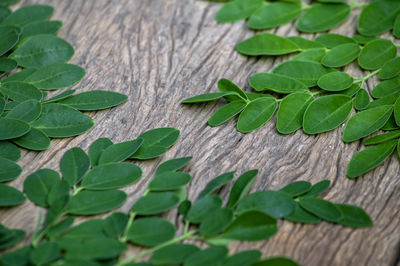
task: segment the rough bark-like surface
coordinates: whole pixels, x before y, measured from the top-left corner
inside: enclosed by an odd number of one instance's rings
[[[181,136],[177,144],[160,159],[137,163],[144,169],[144,178],[139,182],[124,189],[130,197],[120,210],[127,211],[141,194],[160,161],[180,156],[193,156],[193,162],[186,168],[194,178],[188,189],[191,200],[195,198],[207,182],[221,173],[235,169],[240,173],[253,168],[258,168],[260,172],[254,189],[277,189],[295,180],[304,180],[315,182],[325,179],[332,180],[332,187],[325,196],[329,200],[361,206],[370,214],[376,224],[372,228],[355,230],[324,222],[318,225],[302,225],[284,221],[279,223],[279,233],[266,242],[232,244],[232,250],[259,248],[265,256],[284,255],[292,258],[304,265],[395,265],[399,263],[400,241],[400,170],[398,156],[392,156],[380,167],[356,180],[348,180],[345,175],[348,162],[355,153],[363,147],[360,143],[344,144],[341,140],[342,127],[328,133],[315,136],[309,136],[300,131],[288,136],[278,134],[273,120],[257,131],[245,135],[235,131],[235,120],[216,128],[210,128],[206,123],[211,114],[222,106],[222,102],[183,106],[179,104],[182,99],[202,93],[216,92],[216,81],[224,76],[249,90],[248,77],[254,73],[268,70],[289,57],[267,57],[247,58],[234,51],[235,44],[254,34],[242,21],[232,24],[217,24],[213,17],[221,4],[192,0],[62,0],[25,0],[20,5],[37,3],[53,5],[56,10],[53,19],[64,21],[64,25],[59,35],[73,45],[76,53],[71,62],[86,69],[87,75],[76,88],[80,91],[103,89],[121,92],[129,95],[129,101],[113,109],[89,113],[97,124],[87,134],[73,138],[52,141],[51,148],[43,152],[24,152],[19,164],[24,168],[22,176],[10,184],[21,189],[26,175],[42,167],[58,169],[61,156],[71,147],[79,146],[86,150],[91,142],[100,137],[108,137],[115,141],[122,141],[135,138],[143,131],[158,127],[171,126],[181,130]],[[23,206],[0,210],[0,221],[8,226],[27,230],[31,234],[40,209],[27,201]],[[355,33],[359,10],[353,10],[351,18],[332,31],[350,36]],[[295,24],[290,24],[273,31],[282,36],[296,35]],[[356,77],[363,73],[354,64],[345,68]],[[368,83],[369,90],[377,82],[373,80]],[[177,222],[176,213],[167,215]],[[310,39],[314,35],[303,35]],[[223,190],[225,198],[228,190]]]

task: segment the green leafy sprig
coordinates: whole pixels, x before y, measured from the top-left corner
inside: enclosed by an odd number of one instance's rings
[[[258,171],[254,170],[247,171],[237,178],[225,203],[218,192],[234,179],[234,172],[223,173],[208,183],[194,202],[189,201],[185,186],[191,181],[192,177],[188,173],[179,171],[191,161],[191,157],[176,158],[164,162],[157,167],[154,178],[150,181],[144,193],[132,206],[127,214],[120,212],[113,212],[105,218],[91,218],[79,224],[74,224],[74,217],[106,213],[122,205],[128,196],[118,188],[132,184],[141,178],[142,172],[140,167],[124,160],[136,157],[144,147],[156,157],[157,146],[167,148],[175,143],[177,129],[161,128],[148,131],[135,140],[119,143],[112,143],[109,139],[103,138],[97,140],[90,146],[88,154],[79,147],[72,148],[65,153],[60,162],[61,175],[52,169],[41,169],[28,176],[24,183],[24,193],[35,205],[48,209],[43,222],[42,217],[42,209],[30,244],[4,254],[0,259],[2,265],[58,265],[200,265],[299,265],[286,257],[277,257],[262,259],[259,250],[249,250],[227,255],[229,251],[226,245],[233,241],[260,241],[267,240],[278,232],[278,218],[294,222],[315,224],[323,220],[349,227],[364,227],[373,226],[370,217],[361,209],[355,206],[344,204],[337,204],[317,197],[326,191],[331,183],[327,179],[313,185],[306,181],[296,181],[278,190],[265,190],[249,193]],[[0,249],[11,247],[25,238],[25,231],[17,229],[9,229],[0,225]],[[159,216],[175,208],[179,209],[177,214],[184,225],[183,231],[177,229],[177,225]],[[141,246],[144,250],[131,257],[123,255],[130,245]],[[159,135],[158,139],[149,149],[147,135]],[[208,247],[201,249],[197,244],[188,244],[194,240]]]

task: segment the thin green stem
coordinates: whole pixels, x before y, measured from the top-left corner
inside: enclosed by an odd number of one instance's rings
[[[310,8],[312,6],[307,4],[303,2],[301,4],[301,8],[302,10],[306,10]]]
[[[361,86],[363,86],[366,81],[370,78],[374,76],[379,73],[381,69],[378,69],[365,76],[361,78],[355,78],[353,82],[354,84],[359,83],[361,82]]]
[[[190,224],[188,220],[185,220],[184,234],[188,233]]]
[[[33,246],[36,246],[38,241],[37,242],[38,235],[38,233],[40,237],[39,230],[40,232],[40,227],[42,223],[43,219],[43,209],[40,209],[38,219],[34,228],[33,234],[32,236],[32,240],[31,242]]]
[[[353,1],[350,5],[350,8],[353,9],[366,6],[368,3],[357,3]]]
[[[125,243],[127,240],[128,233],[136,215],[136,213],[134,212],[130,212],[129,214],[129,218],[127,224],[127,225],[123,234],[120,238],[120,241]]]
[[[85,188],[82,187],[76,188],[76,186],[74,186],[74,189],[73,196],[77,194]]]
[[[400,47],[400,43],[396,43],[394,44],[396,47]]]
[[[324,92],[323,90],[320,90],[315,92],[311,92],[309,93],[313,96],[320,94]]]
[[[163,243],[152,248],[142,252],[136,255],[123,260],[118,263],[117,265],[124,265],[132,262],[142,257],[152,253],[166,246],[177,243],[185,239],[191,238],[193,235],[197,233],[197,231],[195,230],[193,231],[187,232],[187,233],[180,236],[169,241]]]

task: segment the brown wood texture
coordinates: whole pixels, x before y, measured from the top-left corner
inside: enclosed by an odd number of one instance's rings
[[[181,130],[181,136],[176,145],[159,159],[137,163],[143,168],[144,176],[139,182],[124,189],[130,197],[120,210],[127,211],[144,190],[157,165],[164,160],[180,156],[194,156],[193,160],[186,169],[194,178],[188,188],[190,199],[194,199],[209,180],[222,173],[236,169],[238,173],[255,168],[260,170],[254,189],[277,189],[295,180],[304,180],[315,182],[325,179],[332,180],[332,186],[325,198],[340,203],[355,204],[365,209],[376,223],[372,228],[355,230],[324,222],[317,225],[305,225],[279,221],[279,233],[267,241],[252,243],[237,243],[230,246],[232,251],[254,248],[261,249],[264,257],[282,255],[290,257],[305,265],[398,265],[400,258],[400,170],[398,156],[392,156],[379,168],[355,180],[348,180],[345,175],[349,160],[363,146],[359,143],[345,144],[341,141],[342,127],[328,133],[310,137],[300,130],[286,137],[277,133],[274,120],[255,132],[245,135],[235,131],[235,120],[216,128],[209,127],[206,122],[212,113],[222,106],[222,102],[181,106],[180,101],[185,98],[207,92],[216,92],[216,82],[223,77],[228,78],[249,90],[248,79],[253,73],[271,70],[276,65],[290,57],[267,57],[247,58],[234,51],[235,44],[254,34],[242,21],[232,24],[218,24],[213,17],[221,4],[204,1],[186,0],[24,0],[17,6],[37,3],[55,6],[54,19],[63,21],[64,26],[58,35],[74,45],[75,54],[71,62],[86,68],[87,76],[75,87],[81,91],[103,89],[121,92],[129,95],[129,101],[113,109],[89,113],[95,121],[95,127],[86,134],[74,138],[53,140],[49,150],[42,152],[24,152],[19,164],[23,167],[23,175],[11,183],[20,190],[27,175],[40,168],[58,169],[61,156],[71,147],[79,146],[86,150],[92,141],[100,137],[110,137],[114,142],[133,139],[146,130],[158,127],[172,126]],[[0,221],[10,227],[25,229],[31,235],[40,209],[27,201],[23,206],[0,210]],[[347,22],[331,31],[351,36],[355,33],[359,10],[355,9]],[[293,23],[272,31],[283,36],[298,35]],[[356,77],[364,74],[353,63],[345,69]],[[178,223],[176,212],[171,212],[168,216]],[[377,82],[372,79],[367,85],[370,90]],[[223,189],[223,197],[227,197],[228,189]],[[311,34],[301,34],[308,38],[314,38]]]

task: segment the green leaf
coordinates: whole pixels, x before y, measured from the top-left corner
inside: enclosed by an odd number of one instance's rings
[[[397,131],[394,131],[378,135],[371,137],[364,141],[363,143],[365,146],[378,144],[386,142],[391,140],[396,139],[400,137],[400,130],[395,130]]]
[[[68,61],[74,55],[74,51],[71,45],[62,39],[51,35],[42,34],[44,35],[37,35],[30,38],[21,44],[9,57],[14,60],[17,61],[19,66],[27,68],[39,68],[50,65],[58,63],[63,63]]]
[[[7,113],[6,117],[9,118],[21,120],[28,123],[36,119],[40,116],[42,110],[42,106],[37,100],[31,99],[33,100],[28,100],[18,104],[9,112]]]
[[[363,89],[360,89],[357,93],[355,98],[354,99],[354,105],[355,109],[360,111],[366,109],[370,103],[370,100],[369,95],[367,91]]]
[[[211,246],[203,250],[198,251],[194,253],[187,259],[185,261],[183,265],[186,266],[196,266],[213,265],[217,265],[225,259],[228,253],[228,249],[224,246],[220,246],[216,245],[217,246]]]
[[[169,171],[156,175],[155,177],[150,183],[148,187],[151,191],[163,191],[174,190],[179,188],[185,185],[190,182],[191,178],[191,177],[188,173],[176,172]]]
[[[231,182],[234,176],[234,172],[229,172],[222,174],[208,182],[207,186],[203,189],[199,196],[199,198],[201,198],[212,193],[221,188],[230,182]]]
[[[278,74],[270,73],[256,73],[250,77],[249,83],[251,87],[258,91],[265,91],[269,90],[278,93],[287,94],[295,92],[299,92],[307,90],[307,87],[301,82],[295,79],[288,76]]]
[[[375,146],[372,146],[357,153],[353,157],[348,165],[347,174],[348,178],[355,178],[364,174],[368,172],[373,169],[379,165],[388,157],[392,154],[397,144],[397,140],[393,140],[391,141],[382,143]]]
[[[65,153],[61,159],[60,164],[60,169],[64,179],[69,183],[71,187],[75,185],[79,182],[89,169],[89,159],[86,153],[82,149],[78,147],[74,147],[69,150]]]
[[[216,20],[221,23],[227,23],[236,21],[244,19],[250,16],[258,9],[263,5],[263,0],[256,0],[252,1],[242,0],[235,0],[226,4],[217,12],[216,16]]]
[[[311,61],[303,61],[296,60],[292,61],[286,61],[274,68],[272,72],[274,73],[288,76],[298,80],[298,81],[303,82],[306,86],[311,87],[317,85],[317,82],[320,77],[329,72],[325,67],[323,67],[320,63]]]
[[[0,88],[0,92],[5,95],[6,95],[11,99],[18,102],[21,102],[33,99],[39,101],[42,99],[42,94],[40,90],[34,86],[30,84],[22,82],[16,82],[18,81],[14,82],[9,82],[1,84]]]
[[[18,190],[13,187],[7,185],[1,184],[0,185],[0,206],[3,207],[13,206],[18,205],[24,202],[25,200],[25,196]]]
[[[24,81],[33,85],[42,90],[54,90],[71,87],[78,83],[82,79],[85,74],[85,70],[80,67],[76,65],[63,63],[58,63],[56,64],[48,65],[38,69],[34,73],[27,77]]]
[[[67,90],[55,96],[44,101],[42,102],[45,103],[53,103],[61,100],[64,99],[68,98],[76,92],[76,90],[69,89],[71,90]]]
[[[301,197],[303,198],[299,198],[299,203],[302,208],[320,218],[330,222],[339,222],[343,217],[341,210],[332,203],[328,201],[322,199],[311,197]]]
[[[272,257],[274,258],[269,258],[252,264],[252,266],[299,266],[299,264],[288,258],[282,257]]]
[[[189,98],[186,99],[181,102],[182,104],[191,103],[195,103],[206,102],[216,100],[228,95],[235,95],[238,93],[232,92],[220,92],[218,93],[208,93],[199,95]]]
[[[306,181],[296,181],[287,185],[281,189],[279,190],[288,194],[293,197],[296,197],[306,193],[310,191],[312,187],[311,183]]]
[[[315,38],[315,41],[319,43],[320,43],[327,48],[331,49],[337,46],[345,44],[356,44],[355,40],[354,40],[351,38],[343,35],[332,33],[324,33],[326,34],[321,34]]]
[[[143,142],[143,140],[141,139],[135,139],[137,140],[128,141],[110,145],[101,153],[98,163],[100,164],[104,164],[112,162],[119,162],[123,161],[127,159],[139,149]]]
[[[396,123],[395,116],[394,118],[394,113],[392,113],[390,117],[383,127],[380,129],[386,131],[391,130],[395,130],[400,128]]]
[[[177,140],[179,136],[180,131],[174,128],[156,128],[158,129],[153,129],[145,132],[138,137],[138,139],[143,139],[142,145],[130,158],[143,160],[155,158],[165,153],[167,149],[173,145]]]
[[[46,207],[48,206],[48,196],[52,187],[60,181],[60,175],[55,171],[50,169],[41,169],[31,174],[25,179],[24,184],[24,192],[30,200],[34,203],[39,206]]]
[[[113,238],[116,238],[121,236],[124,232],[129,219],[127,214],[120,212],[114,212],[105,219],[103,223],[103,230],[106,236]]]
[[[274,2],[272,3],[264,2],[262,6],[255,11],[250,17],[247,24],[250,28],[255,29],[265,29],[278,27],[285,24],[289,23],[298,17],[302,11],[300,3],[282,2]]]
[[[302,197],[313,197],[318,195],[326,191],[329,187],[331,182],[328,180],[323,180],[313,185],[310,191],[305,194],[302,195]]]
[[[60,180],[50,188],[50,192],[49,192],[47,201],[50,206],[57,204],[57,200],[58,201],[62,198],[68,198],[68,200],[64,200],[68,202],[69,198],[70,187],[67,181],[63,180]],[[64,204],[59,204],[62,205]]]
[[[9,8],[5,7],[7,5],[6,3],[4,4],[5,6],[0,6],[0,23],[2,23],[2,22],[5,18],[11,14],[11,10]],[[2,3],[0,3],[0,5],[2,5]]]
[[[324,48],[312,48],[314,49],[309,49],[302,52],[293,57],[292,60],[307,61],[312,61],[321,62],[322,58],[326,55],[326,49]]]
[[[303,129],[305,133],[310,134],[315,134],[329,131],[334,129],[343,123],[347,119],[350,114],[352,110],[352,101],[351,97],[343,95],[335,95],[323,96],[318,98],[312,102],[307,108],[304,114],[303,123]]]
[[[105,236],[104,231],[104,220],[98,219],[91,219],[93,220],[88,220],[77,225],[72,228],[62,235],[62,239],[78,239],[93,238],[97,236]]]
[[[100,165],[94,167],[83,177],[81,187],[82,187],[88,190],[109,190],[119,188],[135,182],[140,178],[142,174],[142,170],[137,166],[133,164],[120,162],[118,163],[111,163]],[[89,160],[86,165],[89,166]]]
[[[46,234],[47,238],[48,236],[50,240],[53,240],[60,235],[69,229],[70,227],[74,222],[75,218],[71,216],[70,216],[50,227]]]
[[[324,48],[324,45],[320,44],[321,43],[314,41],[316,40],[311,40],[298,36],[290,36],[286,38],[288,39],[295,43],[301,50],[305,50],[317,48]]]
[[[17,164],[13,161],[2,157],[0,157],[0,182],[10,181],[15,179],[16,178],[21,174],[22,170],[22,168]]]
[[[168,221],[157,217],[151,217],[149,218],[141,218],[133,222],[133,223],[128,232],[128,240],[136,244],[148,247],[156,246],[165,242],[173,238],[175,234],[175,226]]]
[[[373,39],[377,39],[377,37],[373,36],[356,35],[352,37],[358,44],[363,45],[364,45],[370,41],[375,40]]]
[[[336,71],[338,72],[331,72],[320,77],[318,81],[318,86],[324,90],[327,91],[342,91],[346,89],[347,89],[353,85],[353,79],[351,76],[344,72]]]
[[[352,97],[352,96],[356,95],[356,93],[362,88],[356,84],[353,84],[351,87],[343,91],[335,92],[334,93],[334,94],[338,94],[345,95]]]
[[[206,237],[204,238],[210,237],[219,233],[229,226],[233,218],[233,211],[229,208],[221,208],[213,211],[209,213],[207,217],[202,221],[199,228],[199,232],[201,236]]]
[[[241,96],[241,98],[245,100],[248,99],[248,98],[245,92],[241,89],[234,83],[230,80],[223,78],[219,80],[217,86],[218,86],[218,90],[222,92],[233,92],[237,93],[240,97],[236,97],[235,96],[235,100],[240,100],[240,98]]]
[[[361,49],[357,44],[351,43],[345,43],[347,44],[342,44],[337,46],[333,48],[323,57],[321,62],[324,66],[329,67],[342,67],[349,64],[359,57],[361,50]]]
[[[22,240],[23,240],[26,234],[25,231],[17,229],[9,229],[0,224],[0,250],[3,250],[9,247],[13,246]]]
[[[345,142],[351,142],[362,138],[369,135],[378,130],[387,122],[391,115],[393,111],[393,106],[381,106],[362,111],[352,116],[347,123],[344,129],[342,139]]]
[[[396,57],[390,60],[389,60],[384,64],[379,72],[379,79],[383,80],[387,79],[391,79],[397,76],[400,72],[400,57]]]
[[[377,98],[382,98],[400,92],[400,75],[396,77],[391,79],[385,80],[379,83],[375,86],[371,92],[372,97]]]
[[[131,211],[136,213],[140,215],[149,215],[158,214],[166,211],[172,208],[178,204],[180,200],[176,194],[172,192],[162,192],[158,193],[153,192],[146,195],[140,198],[132,207]]]
[[[62,22],[60,21],[34,21],[24,25],[22,28],[22,33],[20,37],[20,40],[24,40],[30,37],[41,34],[49,34],[54,35],[58,33],[62,26]]]
[[[127,195],[123,191],[115,190],[111,190],[109,191],[83,191],[71,197],[70,201],[67,207],[67,213],[75,215],[89,215],[102,213],[107,212],[120,206],[126,201]]]
[[[388,61],[396,57],[397,53],[397,49],[395,45],[389,40],[385,39],[376,39],[368,42],[362,50],[358,59],[358,63],[360,67],[366,70],[375,70],[380,68]]]
[[[229,198],[227,205],[227,206],[232,208],[235,207],[240,200],[247,195],[251,188],[254,182],[255,178],[258,173],[258,169],[253,169],[255,170],[250,170],[244,173],[237,179],[232,188],[230,193]]]
[[[0,118],[0,140],[4,140],[17,138],[24,135],[24,134],[28,133],[31,128],[30,125],[25,122],[19,120],[6,118]]]
[[[316,224],[320,222],[322,220],[321,219],[307,211],[302,208],[298,202],[296,202],[296,207],[295,207],[293,212],[283,218],[292,222],[308,224]]]
[[[219,196],[215,195],[208,195],[206,196],[201,198],[194,203],[187,214],[187,220],[194,224],[201,223],[209,214],[209,213],[215,210],[220,208],[222,204],[222,200]]]
[[[240,115],[238,120],[237,127],[238,131],[242,133],[248,133],[257,129],[261,127],[271,119],[276,110],[277,106],[277,101],[273,98],[261,98],[251,101],[244,109]]]
[[[94,122],[89,116],[85,115],[73,108],[55,103],[43,105],[41,116],[35,121],[32,124],[33,127],[43,130],[49,137],[60,138],[69,137],[82,134],[88,130],[93,126]]]
[[[126,95],[111,91],[96,90],[92,90],[74,95],[65,99],[58,101],[60,104],[67,105],[79,110],[85,111],[100,110],[110,108],[118,105],[126,101],[127,101],[128,97]]]
[[[268,33],[262,33],[256,35],[237,44],[236,49],[239,53],[246,55],[256,56],[261,55],[282,55],[300,51],[299,47],[293,42],[288,39],[279,36],[274,34]]]
[[[197,246],[189,244],[173,244],[164,247],[155,251],[152,256],[151,258],[151,262],[157,265],[172,265],[181,264],[190,256],[194,253],[200,250]]]
[[[262,254],[259,250],[246,250],[237,253],[229,257],[219,265],[224,266],[248,266],[259,260]]]
[[[0,29],[0,36],[2,36],[2,37],[0,41],[0,55],[4,54],[14,47],[17,43],[19,39],[19,28],[14,27],[10,26],[2,26],[1,24]]]
[[[400,15],[397,15],[394,22],[393,29],[393,34],[398,40],[400,37]]]
[[[12,82],[15,81],[19,81],[21,82],[25,80],[25,78],[26,78],[34,72],[37,70],[35,69],[22,69],[22,70],[11,75],[7,77],[2,80],[2,83]]]
[[[186,217],[189,210],[190,210],[192,203],[191,205],[191,201],[187,200],[183,200],[185,201],[182,201],[180,205],[178,207],[178,213],[184,217]]]
[[[0,157],[8,159],[13,161],[17,161],[21,156],[21,151],[13,144],[7,141],[0,141]]]
[[[17,62],[11,59],[7,58],[0,58],[0,77],[7,73],[12,71],[13,70],[17,67]]]
[[[277,233],[277,220],[274,218],[262,212],[256,211],[249,211],[239,215],[229,226],[221,236],[226,239],[232,239],[242,241],[256,241],[265,240]]]
[[[400,93],[398,93],[378,99],[375,100],[369,103],[368,108],[369,109],[386,105],[394,105],[396,101],[400,96]]]
[[[382,1],[374,1],[369,4],[362,9],[358,23],[358,30],[362,35],[371,36],[378,35],[392,29],[394,21],[397,15],[400,10],[400,3],[396,1],[384,0]]]
[[[13,142],[19,146],[29,150],[33,150],[38,151],[49,149],[51,142],[49,138],[44,132],[40,130],[35,128],[31,128],[31,130],[27,133],[20,137],[12,139]]]
[[[30,258],[31,262],[35,265],[44,265],[56,260],[61,256],[60,251],[56,243],[50,242],[45,242],[43,243],[38,245],[30,254]]]
[[[284,134],[289,134],[294,132],[298,129],[302,127],[303,123],[303,118],[305,110],[314,99],[309,93],[303,93],[299,92],[297,93],[293,93],[287,96],[281,101],[277,115],[276,127],[279,133]]]
[[[170,160],[164,162],[158,166],[156,171],[156,175],[163,174],[161,173],[167,172],[176,171],[182,168],[186,165],[191,161],[192,157],[183,157],[181,158],[170,159]]]
[[[336,206],[340,209],[343,214],[343,217],[338,223],[344,226],[349,227],[356,227],[354,228],[363,227],[371,227],[373,224],[372,220],[364,210],[358,207],[350,205],[344,204],[336,204]]]
[[[237,213],[241,214],[245,212],[252,211],[260,211],[272,216],[276,218],[280,218],[290,214],[294,209],[295,205],[295,201],[289,195],[284,192],[278,191],[264,190],[266,191],[258,191],[253,193],[242,199],[239,203],[237,207]]]
[[[98,163],[98,162],[101,155],[107,147],[111,146],[113,143],[110,139],[106,138],[100,138],[93,142],[89,148],[89,151],[90,165],[93,167],[99,164]]]
[[[17,249],[5,254],[0,257],[0,262],[5,266],[25,265],[29,265],[29,263],[31,263],[29,259],[29,255],[31,251],[31,246],[24,246],[24,247]]]
[[[22,26],[28,23],[36,21],[46,20],[50,17],[51,17],[54,11],[54,8],[50,6],[44,5],[28,5],[30,6],[25,6],[18,9],[11,14],[4,20],[2,24],[5,25],[11,25]]]
[[[238,101],[233,101],[225,105],[219,109],[212,115],[208,121],[208,124],[213,127],[218,126],[226,122],[238,114],[243,111],[243,110],[247,105],[247,103],[242,100],[236,100]]]
[[[349,5],[345,4],[315,4],[305,11],[298,21],[297,25],[297,29],[300,31],[310,33],[319,32],[329,30],[336,26],[340,24],[349,16],[351,9]]]
[[[400,96],[396,101],[394,105],[394,114],[395,120],[397,125],[400,126]]]

